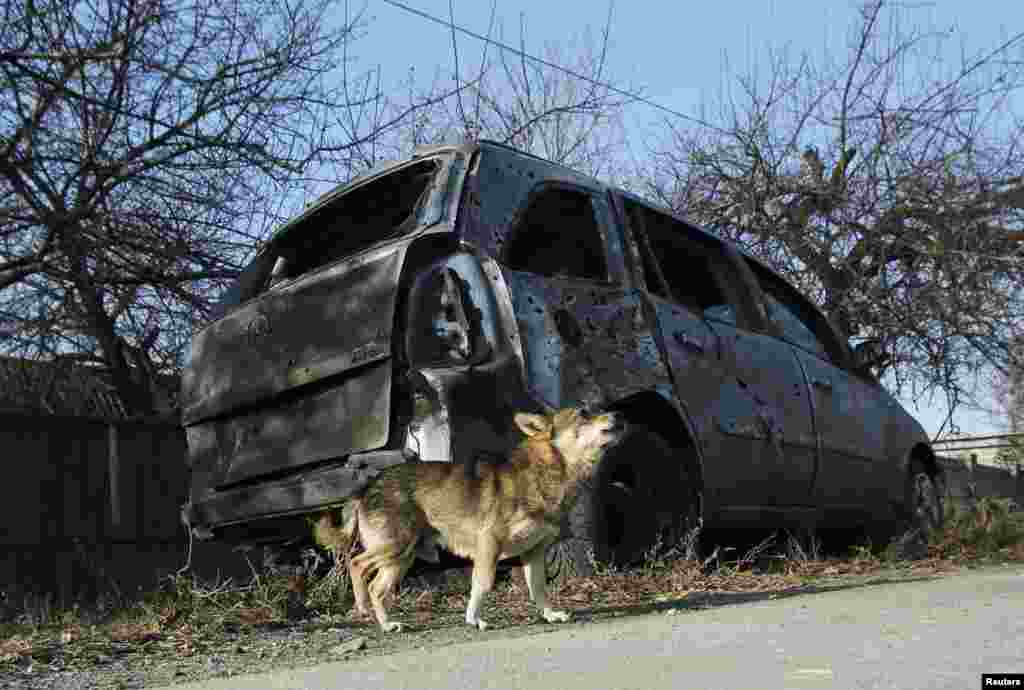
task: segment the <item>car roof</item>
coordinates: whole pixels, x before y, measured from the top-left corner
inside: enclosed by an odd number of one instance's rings
[[[690,230],[711,240],[726,244],[743,257],[754,262],[800,292],[774,268],[732,240],[720,236],[698,225],[679,215],[666,206],[643,198],[634,193],[606,183],[592,176],[575,170],[568,166],[516,148],[508,144],[494,140],[481,139],[476,141],[452,142],[430,145],[417,145],[412,155],[404,158],[381,161],[369,169],[323,194],[314,201],[298,216],[288,221],[273,232],[271,241],[279,239],[293,227],[302,223],[345,193],[393,170],[416,160],[451,152],[461,152],[468,157],[480,149],[492,149],[530,158],[550,166],[561,168],[572,175],[585,177],[594,187],[607,191],[613,191],[632,201],[649,207],[670,216]]]

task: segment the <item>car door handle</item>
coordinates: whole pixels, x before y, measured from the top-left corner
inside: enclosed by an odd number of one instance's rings
[[[813,386],[830,392],[834,388],[831,379],[818,378],[814,378],[811,382]]]
[[[675,331],[674,336],[675,340],[688,349],[700,353],[704,353],[704,345],[701,339],[682,331]]]

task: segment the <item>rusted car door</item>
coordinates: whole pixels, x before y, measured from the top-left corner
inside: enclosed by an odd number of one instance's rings
[[[719,241],[645,205],[625,199],[624,212],[641,248],[646,282],[672,372],[677,394],[693,419],[705,449],[704,475],[708,501],[721,507],[807,505],[817,452],[805,385],[798,363],[787,345],[770,336],[748,330],[742,300],[746,293],[739,289],[734,264]]]
[[[663,365],[649,324],[645,320],[638,292],[624,286],[620,237],[611,222],[611,211],[603,195],[568,184],[546,182],[534,188],[515,217],[501,261],[517,317],[525,365],[532,392],[551,405],[598,404],[668,383],[668,372]]]
[[[820,312],[792,287],[757,263],[748,259],[748,263],[761,286],[769,318],[783,339],[789,342],[805,373],[810,388],[816,427],[821,443],[822,457],[820,471],[815,480],[814,493],[816,502],[835,508],[863,509],[884,502],[892,486],[894,467],[886,456],[885,432],[888,401],[884,391],[844,370],[840,364],[844,357],[842,346]]]

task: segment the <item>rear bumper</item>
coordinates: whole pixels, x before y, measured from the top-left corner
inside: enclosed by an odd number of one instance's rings
[[[217,528],[239,523],[313,511],[335,505],[359,492],[385,468],[412,460],[413,456],[406,451],[374,451],[350,456],[344,465],[329,467],[278,480],[220,491],[213,491],[196,503],[192,501],[182,506],[181,517],[185,526],[197,539],[209,539],[214,537]]]

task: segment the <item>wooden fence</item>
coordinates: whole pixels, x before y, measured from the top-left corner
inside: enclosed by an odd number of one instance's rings
[[[0,586],[9,603],[25,594],[54,594],[62,606],[78,597],[89,598],[109,588],[124,594],[155,585],[161,576],[179,569],[185,563],[188,539],[179,517],[180,505],[186,500],[188,479],[183,431],[176,425],[102,421],[83,418],[0,412],[0,456],[7,471],[0,484]],[[193,544],[193,570],[205,576],[246,574],[249,570],[243,557],[220,544]]]
[[[946,472],[947,497],[956,501],[963,501],[974,497],[978,498],[987,496],[1014,499],[1019,505],[1024,506],[1024,474],[1019,470],[1015,472],[1004,469],[983,465],[973,462],[965,462],[958,459],[940,456],[940,462]]]

